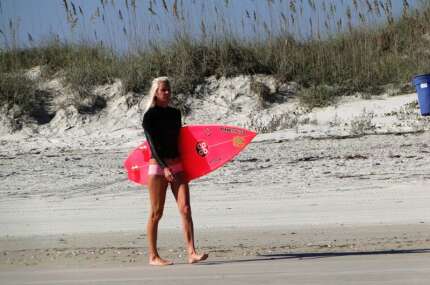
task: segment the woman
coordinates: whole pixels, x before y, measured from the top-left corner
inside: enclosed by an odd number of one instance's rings
[[[164,207],[167,187],[170,183],[171,188],[179,209],[181,216],[188,253],[188,263],[195,263],[207,259],[208,254],[197,254],[194,243],[194,233],[190,202],[189,185],[184,176],[181,161],[179,157],[178,142],[181,125],[181,114],[179,110],[169,106],[171,94],[170,85],[169,81],[167,77],[160,77],[153,80],[149,95],[150,98],[144,115],[143,126],[147,140],[151,149],[152,157],[149,162],[148,177],[148,183],[151,208],[147,228],[147,232],[149,247],[149,263],[152,265],[169,265],[173,263],[160,257],[157,250],[157,240],[158,224],[162,216]]]

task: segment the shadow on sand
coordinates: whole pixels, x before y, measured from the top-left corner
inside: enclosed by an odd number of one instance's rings
[[[206,262],[198,263],[198,265],[214,265],[219,264],[238,263],[251,262],[266,261],[275,260],[298,259],[313,259],[333,257],[350,256],[376,255],[382,255],[405,254],[409,254],[430,253],[430,249],[412,249],[408,250],[395,250],[373,251],[347,252],[333,252],[311,253],[287,253],[269,254],[265,254],[257,255],[257,257],[249,259],[223,260],[224,261],[210,261]]]

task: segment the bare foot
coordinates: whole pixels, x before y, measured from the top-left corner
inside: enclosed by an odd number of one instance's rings
[[[203,254],[199,254],[201,255],[195,254],[190,254],[188,260],[188,261],[190,264],[195,263],[206,260],[207,259],[209,255],[205,253]]]
[[[149,264],[152,265],[157,266],[161,266],[172,265],[173,263],[172,261],[166,260],[159,257],[154,257],[156,258],[150,258],[149,260]]]

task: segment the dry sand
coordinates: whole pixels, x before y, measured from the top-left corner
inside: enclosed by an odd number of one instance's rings
[[[214,173],[192,183],[192,202],[199,247],[219,258],[233,258],[271,253],[300,252],[364,251],[401,249],[421,249],[430,247],[430,191],[430,148],[429,144],[430,132],[416,134],[394,135],[378,135],[344,139],[311,139],[287,140],[260,137],[233,161]],[[127,181],[121,163],[129,149],[60,149],[53,147],[44,150],[15,153],[2,149],[0,162],[2,181],[0,208],[1,255],[0,265],[3,269],[30,266],[91,266],[141,263],[146,261],[145,223],[148,211],[148,199],[146,190]],[[183,243],[180,231],[179,218],[173,198],[169,196],[161,225],[160,245],[163,256],[184,261]]]
[[[249,78],[237,78],[207,85],[211,92],[204,100],[191,102],[194,111],[184,119],[188,123],[226,123],[264,129],[282,130],[259,135],[238,157],[220,169],[191,183],[191,195],[198,248],[210,253],[212,261],[294,254],[366,252],[370,254],[395,250],[426,251],[430,246],[430,120],[418,115],[415,94],[392,97],[386,95],[366,100],[351,97],[340,100],[337,105],[308,112],[300,111],[294,98],[259,111],[252,96],[248,96]],[[148,211],[148,195],[144,188],[127,181],[122,162],[130,151],[142,141],[143,136],[139,121],[141,116],[138,106],[127,106],[128,97],[116,96],[119,84],[104,88],[109,98],[107,109],[94,117],[79,116],[73,108],[59,111],[51,123],[36,130],[27,128],[16,134],[2,134],[0,140],[0,270],[17,270],[25,268],[49,268],[131,266],[146,264],[147,257],[145,228]],[[184,247],[178,213],[173,197],[169,194],[160,228],[159,242],[161,255],[184,263]]]

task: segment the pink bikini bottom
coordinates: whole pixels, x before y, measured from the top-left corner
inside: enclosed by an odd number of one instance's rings
[[[157,164],[150,164],[148,168],[148,175],[164,175],[164,172],[162,168]],[[182,163],[179,162],[168,166],[172,173],[175,174],[183,171],[183,168]]]

